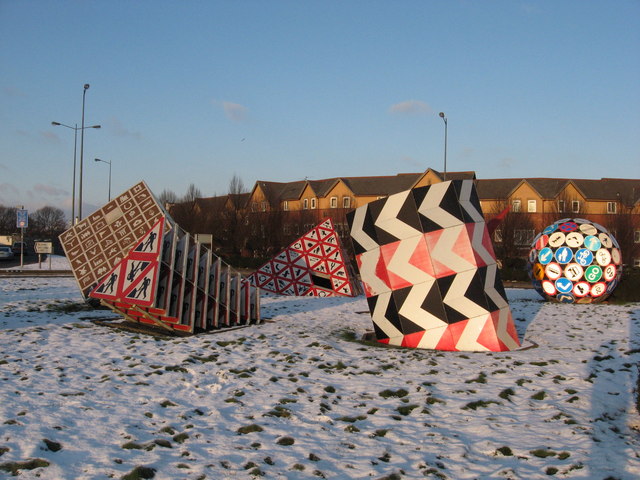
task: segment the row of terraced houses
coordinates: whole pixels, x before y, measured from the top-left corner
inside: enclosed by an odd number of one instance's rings
[[[393,176],[345,177],[287,182],[257,181],[250,192],[198,199],[192,202],[169,205],[170,214],[191,233],[212,234],[216,247],[223,249],[235,248],[245,254],[267,255],[281,249],[326,218],[331,218],[344,241],[345,248],[349,247],[346,213],[369,202],[409,189],[429,185],[447,180],[474,179],[486,221],[509,208],[494,235],[494,243],[499,257],[525,257],[533,236],[547,225],[560,218],[575,217],[585,218],[607,227],[621,244],[625,264],[640,267],[640,179],[603,179],[531,178],[479,179],[474,172],[449,172],[445,174],[430,168],[423,172],[398,174]]]

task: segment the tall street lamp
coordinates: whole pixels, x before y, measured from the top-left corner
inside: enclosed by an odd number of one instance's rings
[[[83,190],[83,154],[84,132],[84,128],[85,100],[86,92],[90,86],[89,84],[84,84],[83,94],[82,111],[81,141],[80,162],[80,168],[79,191],[79,220],[82,220],[82,212]]]
[[[112,165],[111,161],[108,161],[97,158],[94,159],[95,162],[100,162],[105,163],[109,165],[109,173],[108,192],[108,201],[112,200],[111,199],[111,165]]]
[[[444,179],[446,182],[447,164],[447,118],[444,112],[440,112],[439,117],[443,119],[445,127],[444,146]]]
[[[77,133],[80,129],[76,123],[74,127],[69,125],[63,124],[59,122],[52,121],[51,124],[55,126],[62,126],[74,130],[74,144],[73,167],[72,196],[72,206],[71,221],[72,227],[75,223],[75,210],[76,172],[76,162],[77,140]],[[83,127],[86,128],[101,128],[101,125],[92,125],[94,126]]]

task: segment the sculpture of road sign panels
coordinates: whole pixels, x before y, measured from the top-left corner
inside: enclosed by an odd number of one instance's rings
[[[520,345],[497,266],[493,249],[473,182],[469,180],[443,182],[398,193],[362,206],[347,214],[357,261],[371,313],[377,340],[382,343],[412,347],[446,350],[493,351],[512,350]]]
[[[620,247],[612,234],[604,226],[579,218],[564,218],[548,226],[536,236],[531,246],[528,262],[528,271],[534,287],[544,299],[565,303],[592,303],[604,301],[613,291],[619,282],[622,275],[622,263]]]
[[[163,226],[169,220],[163,217],[145,234],[125,257],[90,293],[90,297],[101,299],[102,303],[131,320],[157,325],[170,329],[192,333],[220,327],[228,327],[260,322],[259,309],[259,290],[227,266],[224,267],[227,277],[232,279],[233,293],[239,298],[235,303],[228,302],[230,285],[223,286],[220,282],[223,277],[216,273],[220,270],[222,262],[219,258],[212,264],[213,254],[175,225],[170,233],[163,233]],[[240,301],[241,297],[245,302],[243,306]],[[209,310],[209,303],[215,307]]]
[[[144,234],[165,214],[144,182],[140,182],[77,224],[60,235],[60,240],[82,294],[86,297],[91,288],[101,279],[119,262],[135,243]]]
[[[350,266],[345,260],[338,236],[331,219],[326,219],[290,245],[249,277],[251,282],[263,290],[283,295],[302,296],[355,296],[359,293],[350,271]]]
[[[83,295],[101,299],[102,303],[130,320],[158,325],[170,329],[192,333],[198,331],[260,322],[259,290],[226,266],[222,267],[229,276],[236,275],[234,286],[238,299],[245,299],[245,305],[238,301],[233,304],[220,301],[221,260],[176,225],[157,202],[144,183],[140,182],[61,235],[61,241]],[[209,284],[212,277],[217,283]]]

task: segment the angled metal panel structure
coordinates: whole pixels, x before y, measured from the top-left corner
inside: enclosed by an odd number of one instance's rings
[[[444,182],[398,193],[362,206],[347,214],[354,249],[370,310],[378,342],[408,347],[458,351],[506,351],[519,347],[518,338],[497,266],[495,256],[473,181],[461,180]]]
[[[260,323],[259,290],[176,224],[157,202],[145,184],[141,182],[110,202],[101,209],[62,234],[60,238],[83,296],[99,299],[102,303],[131,321],[159,326],[169,330],[193,333],[221,328]],[[232,280],[222,285],[223,278]]]

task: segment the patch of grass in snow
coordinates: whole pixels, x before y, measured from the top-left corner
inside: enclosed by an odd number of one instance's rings
[[[77,302],[67,301],[65,302],[60,302],[47,304],[44,308],[44,311],[60,313],[72,313],[86,311],[91,311],[95,308],[85,302]]]
[[[480,383],[484,384],[487,383],[486,376],[487,375],[483,372],[481,372],[476,378],[464,381],[466,382],[464,383]]]
[[[465,405],[462,409],[467,410],[476,410],[479,408],[485,408],[492,404],[500,405],[500,402],[495,401],[477,400],[479,401],[470,402]]]
[[[156,469],[150,467],[142,466],[136,466],[132,471],[122,477],[122,480],[140,480],[144,479],[146,480],[151,479],[155,477]]]
[[[496,456],[499,454],[505,456],[513,456],[513,453],[510,447],[506,446],[504,446],[499,448],[494,452],[494,456]]]
[[[4,471],[10,473],[14,476],[20,475],[20,470],[33,470],[37,468],[42,468],[47,467],[51,464],[49,462],[43,459],[36,458],[24,461],[14,462],[8,462],[0,464],[0,471]]]
[[[401,388],[396,390],[386,389],[378,393],[379,396],[386,399],[386,398],[395,397],[400,398],[404,397],[408,395],[408,391],[405,389]]]
[[[396,411],[402,415],[405,416],[409,415],[415,408],[418,408],[418,405],[412,404],[410,405],[403,405],[396,408]]]
[[[295,439],[289,436],[284,436],[279,438],[278,438],[276,442],[278,445],[287,446],[293,445],[295,443]]]
[[[515,395],[515,391],[511,388],[508,388],[503,390],[499,393],[499,397],[506,400],[509,400],[509,397]]]
[[[281,418],[290,418],[292,414],[290,410],[284,407],[277,405],[270,411],[262,415],[265,416]]]
[[[246,434],[254,432],[262,432],[264,429],[260,425],[256,424],[250,424],[252,425],[243,426],[238,428],[237,431],[238,434]]]
[[[531,396],[532,399],[540,401],[547,397],[547,393],[543,390],[540,391]]]

